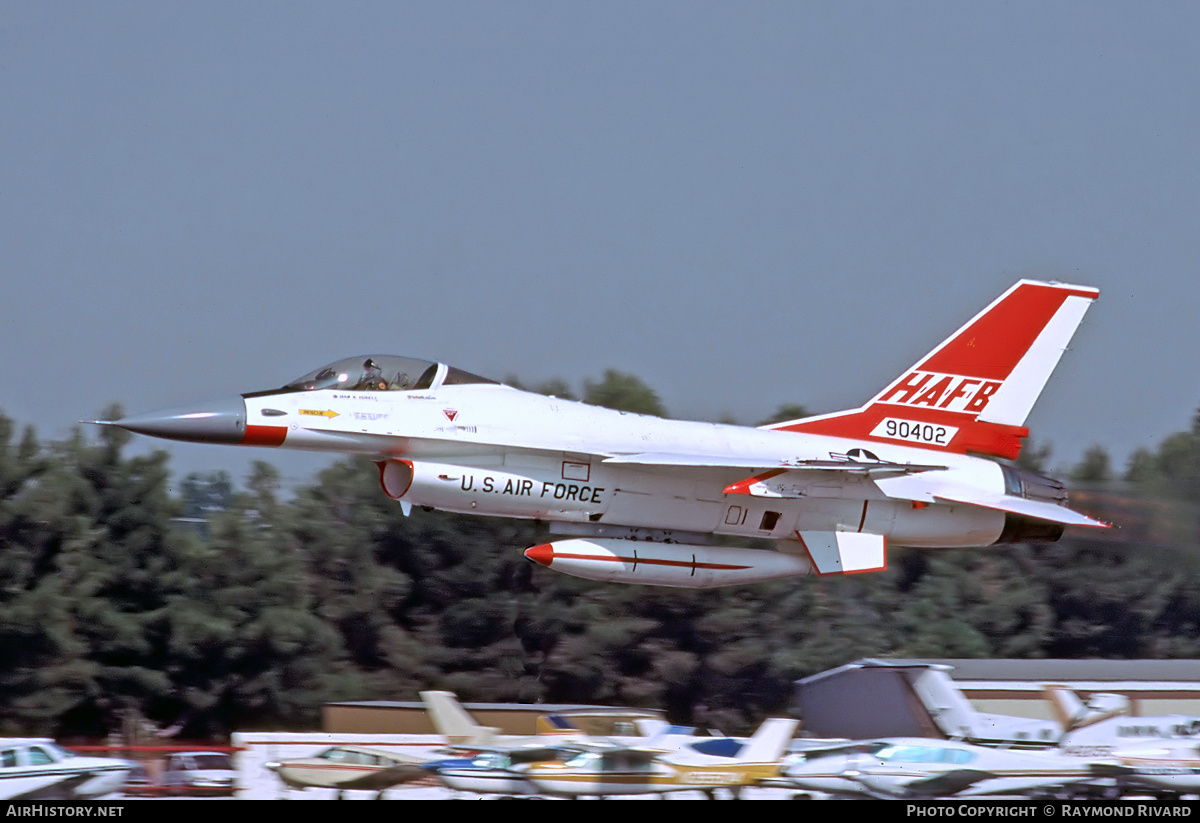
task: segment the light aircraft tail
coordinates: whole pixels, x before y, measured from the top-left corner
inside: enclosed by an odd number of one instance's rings
[[[495,727],[481,726],[469,715],[453,693],[445,691],[424,691],[419,693],[425,705],[430,718],[437,732],[445,737],[450,744],[485,744],[492,741],[499,729]]]
[[[1131,714],[1130,700],[1122,695],[1102,693],[1092,695],[1086,705],[1074,691],[1066,686],[1057,684],[1042,684],[1043,693],[1050,703],[1053,713],[1065,732],[1077,730],[1114,717]]]
[[[1087,310],[1100,293],[1093,287],[1021,280],[862,407],[858,409],[769,425],[765,428],[905,444],[942,451],[972,453],[1015,459],[1028,432],[1024,422]]]
[[[799,721],[791,718],[770,718],[765,720],[756,732],[746,743],[736,758],[739,761],[749,763],[769,763],[779,760],[786,751],[794,736]]]

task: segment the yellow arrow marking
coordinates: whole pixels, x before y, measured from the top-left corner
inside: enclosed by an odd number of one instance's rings
[[[299,414],[306,415],[323,416],[329,418],[338,416],[338,413],[332,410],[320,410],[300,409]]]

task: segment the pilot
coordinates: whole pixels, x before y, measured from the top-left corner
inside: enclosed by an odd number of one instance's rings
[[[387,390],[387,381],[383,378],[382,370],[375,362],[372,358],[367,358],[363,364],[364,373],[356,389],[361,390]]]

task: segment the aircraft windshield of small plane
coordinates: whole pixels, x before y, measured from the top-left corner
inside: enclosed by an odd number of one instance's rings
[[[511,765],[511,761],[508,756],[498,753],[482,753],[474,757],[471,762],[472,766],[488,768],[505,769]]]
[[[56,762],[58,759],[51,754],[49,750],[40,746],[31,746],[28,752],[29,765],[44,765]]]
[[[48,744],[48,748],[57,754],[60,759],[64,759],[76,757],[77,755],[74,751],[64,748],[56,744]]]
[[[310,391],[330,389],[345,391],[405,391],[432,389],[439,373],[439,365],[434,362],[390,355],[370,355],[343,359],[313,371],[285,385],[282,389],[290,391]],[[497,382],[448,366],[440,385],[447,385]]]
[[[315,758],[340,763],[356,765],[379,765],[383,758],[363,752],[359,752],[341,747],[333,747],[316,755]],[[231,763],[219,768],[233,768]],[[207,768],[218,768],[213,765]]]
[[[906,745],[896,745],[883,748],[874,753],[880,760],[898,762],[935,763],[947,763],[962,764],[967,763],[974,759],[973,753],[962,749]]]
[[[574,768],[581,768],[594,766],[600,762],[601,757],[599,753],[587,752],[583,752],[565,761],[565,765]]]

